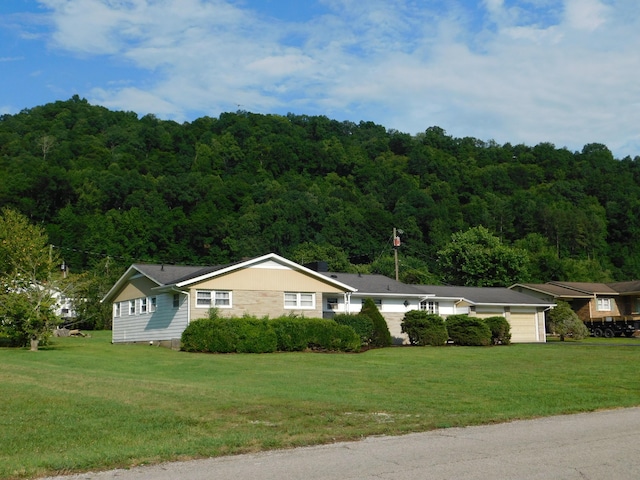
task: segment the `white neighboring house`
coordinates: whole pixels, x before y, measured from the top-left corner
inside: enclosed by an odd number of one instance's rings
[[[63,292],[57,289],[51,289],[51,295],[55,302],[54,313],[65,321],[72,320],[76,318],[76,313],[74,308],[73,303],[71,298],[65,296]]]

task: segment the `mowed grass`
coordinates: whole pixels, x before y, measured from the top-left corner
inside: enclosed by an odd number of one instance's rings
[[[144,345],[110,345],[110,332],[95,332],[91,338],[62,338],[38,352],[0,348],[0,478],[21,478],[138,465],[161,461],[223,455],[355,439],[371,435],[390,435],[583,411],[640,405],[640,339],[596,339],[600,341],[554,343],[503,347],[415,347],[379,349],[359,354],[292,353],[259,355],[218,355],[192,354]]]

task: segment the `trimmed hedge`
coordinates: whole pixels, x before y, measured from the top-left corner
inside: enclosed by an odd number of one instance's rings
[[[510,325],[508,321],[504,317],[500,316],[494,316],[483,319],[491,331],[492,339],[492,343],[495,345],[509,345],[511,340]]]
[[[267,321],[251,317],[243,317],[241,318],[209,318],[196,320],[190,323],[182,334],[182,350],[190,352],[235,353],[271,353],[277,350],[277,337],[275,331]]]
[[[272,320],[267,318],[259,319],[254,317],[230,318],[219,318],[213,313],[210,318],[199,319],[190,323],[182,334],[182,350],[190,352],[229,353],[271,353],[277,351],[301,351],[309,349],[331,351],[360,351],[361,339],[350,326],[338,324],[332,320],[283,317]]]
[[[282,351],[301,351],[309,349],[314,350],[337,351],[360,351],[361,339],[351,326],[341,325],[332,320],[316,318],[300,318],[288,316],[284,316],[269,321],[277,336],[277,350]]]
[[[335,322],[341,325],[346,325],[352,328],[360,338],[361,342],[361,345],[365,346],[371,343],[374,331],[374,327],[373,322],[369,316],[361,314],[337,314],[332,318]]]
[[[374,327],[374,331],[371,342],[370,344],[375,347],[387,347],[392,345],[392,339],[386,321],[379,311],[372,298],[366,298],[363,305],[360,313],[367,316],[372,320]]]
[[[449,337],[445,323],[441,316],[423,311],[413,310],[406,313],[401,324],[401,331],[408,334],[411,345],[427,346],[425,345],[438,346],[445,345]]]
[[[452,315],[447,317],[446,322],[446,327],[450,338],[456,345],[471,346],[486,346],[491,344],[492,336],[491,331],[483,319],[478,317],[472,317],[464,314],[462,315]]]

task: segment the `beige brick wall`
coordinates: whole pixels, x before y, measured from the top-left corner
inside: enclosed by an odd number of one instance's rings
[[[232,302],[233,308],[228,309],[224,308],[219,308],[218,313],[222,316],[228,317],[233,316],[239,317],[245,314],[255,316],[259,318],[267,316],[270,318],[275,318],[280,316],[293,314],[310,318],[322,318],[322,292],[315,292],[316,300],[315,309],[284,309],[284,293],[275,291],[259,290],[257,291],[233,291]],[[208,309],[204,308],[197,308],[193,307],[193,302],[195,302],[195,290],[192,294],[192,321],[198,318],[205,318],[208,314]]]

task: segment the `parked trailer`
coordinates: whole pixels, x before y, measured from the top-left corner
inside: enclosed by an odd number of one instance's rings
[[[632,317],[628,318],[624,317],[605,317],[601,319],[595,319],[584,321],[592,336],[610,338],[624,335],[628,337],[633,336],[636,330],[640,330],[640,319],[637,317]]]

